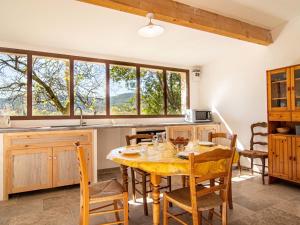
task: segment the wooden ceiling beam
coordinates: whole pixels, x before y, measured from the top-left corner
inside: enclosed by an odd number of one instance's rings
[[[273,42],[271,32],[270,30],[244,22],[207,11],[170,0],[79,0],[79,1],[129,13],[137,15],[144,16],[149,12],[154,13],[155,19],[179,25],[229,37],[254,43],[264,45],[268,45]]]

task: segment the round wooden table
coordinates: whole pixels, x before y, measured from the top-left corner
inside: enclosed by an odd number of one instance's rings
[[[189,175],[188,166],[188,160],[182,159],[177,157],[175,149],[171,143],[162,143],[164,144],[159,144],[159,146],[155,148],[152,146],[143,147],[145,146],[129,146],[121,147],[114,149],[107,155],[107,159],[111,160],[121,165],[122,173],[123,183],[125,190],[128,190],[128,179],[127,168],[130,167],[137,168],[150,173],[152,187],[153,209],[153,224],[158,225],[160,220],[160,190],[161,176],[184,175]],[[223,163],[208,162],[201,164],[197,170],[197,174],[204,175],[213,170],[216,171],[223,171],[224,165]],[[201,153],[213,150],[217,148],[222,148],[224,149],[228,147],[218,145],[213,147],[199,146],[191,146],[190,148],[197,151]],[[120,152],[125,149],[135,149],[137,148],[144,149],[140,154],[132,155],[125,155]]]

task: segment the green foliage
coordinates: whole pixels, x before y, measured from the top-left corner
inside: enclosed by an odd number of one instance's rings
[[[172,72],[170,72],[167,77],[167,90],[168,110],[168,114],[172,114],[176,115],[178,114],[182,114],[181,107],[181,103],[182,97],[181,99],[182,91],[182,82],[181,80],[182,78],[180,73]]]

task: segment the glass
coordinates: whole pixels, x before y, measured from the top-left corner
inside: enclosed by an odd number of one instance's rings
[[[271,77],[271,96],[272,100],[271,101],[272,107],[287,107],[287,88],[286,73],[284,72],[285,73],[280,73],[272,74]]]
[[[186,73],[184,72],[167,71],[167,111],[169,115],[181,115],[185,113],[186,107],[187,102],[186,101],[187,92],[186,77]]]
[[[137,92],[137,82],[136,67],[120,65],[110,65],[110,111],[111,115],[137,115],[137,100],[136,96]]]
[[[32,114],[36,116],[45,116],[66,115],[70,115],[70,102],[69,98],[70,92],[70,64],[68,59],[62,59],[39,56],[33,56],[32,88],[32,108],[33,106]]]
[[[19,116],[27,116],[27,55],[22,55],[10,53],[0,53],[0,115]]]
[[[294,71],[295,87],[294,92],[295,90],[295,105],[296,107],[300,107],[300,69],[298,69]]]
[[[164,89],[163,70],[145,68],[141,68],[140,71],[140,76],[141,98],[141,114],[144,115],[163,115],[164,113],[164,95],[163,93]]]
[[[84,115],[106,115],[106,68],[105,64],[99,63],[88,62],[80,61],[74,61],[74,111],[75,115],[80,115],[79,106],[82,110]]]

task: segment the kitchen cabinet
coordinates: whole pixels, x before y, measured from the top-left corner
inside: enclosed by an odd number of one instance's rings
[[[294,138],[293,139],[293,143],[292,154],[290,158],[291,162],[291,167],[292,167],[291,171],[292,173],[292,180],[300,182],[300,137],[296,137]]]
[[[7,170],[7,176],[8,180],[7,185],[9,193],[15,193],[28,191],[41,189],[48,188],[52,187],[52,148],[36,148],[38,149],[13,150],[8,153]]]
[[[13,133],[4,135],[4,144],[5,162],[7,174],[5,179],[6,187],[6,194],[30,191],[55,187],[75,184],[79,183],[79,175],[77,158],[74,143],[79,140],[85,150],[90,179],[92,179],[93,173],[93,158],[92,151],[93,147],[92,136],[92,130],[85,130],[81,131],[55,131],[43,132]]]
[[[291,146],[291,138],[290,136],[282,135],[270,135],[269,140],[269,157],[270,161],[269,166],[269,171],[270,175],[285,179],[291,179],[292,175],[290,171],[290,162],[292,153]]]
[[[194,126],[190,125],[185,125],[187,126],[175,126],[167,127],[167,130],[168,138],[176,139],[177,137],[181,137],[188,138],[190,140],[194,140]]]
[[[67,185],[78,184],[79,182],[79,177],[78,164],[76,152],[74,148],[74,145],[69,145],[71,146],[55,147],[53,149],[53,187],[65,186]],[[91,157],[92,159],[91,152],[92,152],[91,145],[83,145],[83,148],[85,151],[86,162],[88,166],[89,177],[91,180],[92,165]]]
[[[208,135],[210,132],[215,133],[219,132],[219,125],[204,125],[206,126],[200,125],[198,125],[194,127],[195,131],[195,139],[201,141],[208,141]]]

